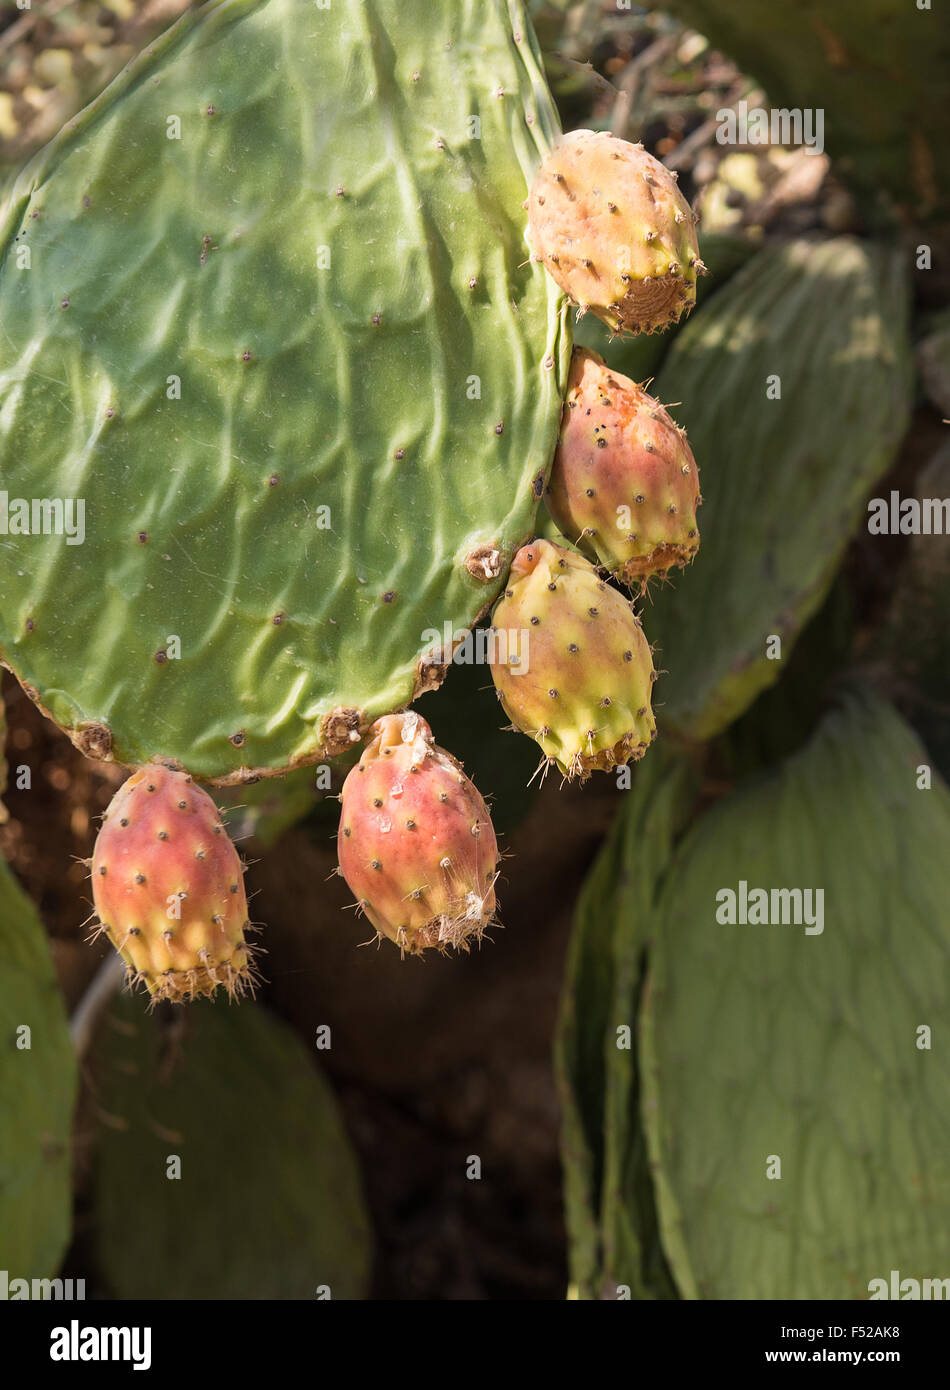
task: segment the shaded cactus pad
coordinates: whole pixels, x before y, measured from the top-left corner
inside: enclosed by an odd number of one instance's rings
[[[72,1210],[71,1177],[71,1123],[78,1075],[63,1004],[43,924],[4,860],[0,857],[0,1095],[4,1122],[0,1126],[0,1268],[5,1268],[10,1279],[47,1278],[55,1274],[69,1240]],[[19,1289],[9,1297],[22,1297]]]
[[[928,754],[889,706],[863,689],[830,712],[808,746],[780,768],[715,805],[682,840],[644,929],[652,944],[639,1033],[644,1117],[663,1245],[681,1297],[721,1299],[864,1299],[892,1269],[919,1280],[944,1275],[950,1194],[950,1115],[944,1042],[935,1023],[946,1017],[950,960],[947,914],[950,794],[939,778],[924,786]],[[769,919],[737,909],[742,885],[766,895]],[[737,911],[729,916],[723,890],[736,894]]]
[[[93,1063],[98,1097],[111,1122],[100,1126],[94,1172],[95,1260],[106,1288],[117,1299],[351,1300],[365,1298],[371,1273],[372,1238],[359,1167],[331,1086],[314,1062],[314,1054],[288,1026],[260,1005],[195,1004],[177,1025],[147,1012],[141,1000],[118,998],[98,1034]],[[168,1178],[173,1154],[180,1160],[179,1177]]]
[[[271,772],[338,752],[377,716],[406,703],[431,680],[432,630],[465,629],[497,594],[508,560],[528,534],[553,448],[570,344],[558,290],[528,257],[523,203],[530,180],[557,127],[532,37],[518,5],[478,0],[461,8],[392,0],[320,7],[307,0],[222,0],[184,18],[140,57],[19,176],[0,211],[0,468],[10,499],[84,500],[84,539],[10,532],[0,552],[1,656],[85,752],[129,762],[172,757],[200,778],[241,780],[243,768]]]
[[[656,592],[650,625],[663,669],[663,723],[693,738],[709,738],[721,732],[779,677],[795,641],[828,592],[849,540],[864,519],[866,498],[875,481],[889,470],[904,435],[912,401],[906,264],[903,253],[843,236],[825,240],[802,238],[760,251],[680,330],[651,391],[662,402],[673,403],[701,468],[703,542],[689,576]],[[782,661],[769,646],[776,636],[783,640]]]

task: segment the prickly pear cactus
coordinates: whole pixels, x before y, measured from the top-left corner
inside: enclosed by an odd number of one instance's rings
[[[684,316],[663,330],[650,334],[616,336],[605,323],[592,314],[588,314],[575,323],[573,330],[574,343],[596,352],[605,359],[609,367],[641,384],[654,379],[675,337],[690,320]],[[705,233],[699,232],[699,254],[708,272],[696,282],[696,309],[701,309],[710,295],[722,288],[741,266],[754,254],[756,247],[750,238],[732,233]]]
[[[553,468],[545,497],[553,520],[572,543],[631,585],[691,561],[700,544],[696,513],[700,501],[698,469],[682,429],[676,425],[662,405],[628,378],[610,370],[597,354],[575,347]]]
[[[204,779],[236,781],[340,753],[377,718],[439,681],[445,633],[464,631],[496,596],[513,553],[529,535],[554,443],[570,344],[562,298],[525,243],[525,190],[556,132],[556,118],[520,4],[478,0],[461,7],[402,0],[316,6],[309,0],[216,0],[172,26],[24,170],[0,207],[0,468],[9,499],[0,562],[0,654],[33,696],[87,754],[135,764],[163,757]]]
[[[212,994],[222,985],[230,997],[239,996],[253,985],[252,950],[244,935],[249,926],[242,864],[212,799],[186,774],[156,765],[139,770],[118,790],[104,816],[92,860],[92,888],[101,931],[127,963],[131,984],[142,984],[152,998],[180,1002]]]
[[[592,872],[578,906],[559,1031],[558,1059],[563,1101],[563,1151],[572,1272],[578,1297],[616,1299],[623,1284],[633,1298],[868,1298],[870,1280],[897,1268],[916,1279],[938,1273],[950,1196],[947,1136],[950,1113],[938,1042],[921,1029],[945,1010],[950,944],[945,912],[950,796],[938,777],[922,778],[932,759],[886,701],[860,686],[839,697],[805,747],[702,810],[700,769],[668,739],[637,769],[617,825]],[[727,889],[738,905],[744,880],[748,897],[765,888],[769,911],[730,912]]]
[[[590,310],[616,333],[650,333],[667,328],[695,303],[696,279],[705,269],[699,257],[694,214],[675,182],[678,177],[639,145],[632,145],[608,133],[578,129],[563,137],[542,164],[531,186],[528,205],[533,253],[583,313]]]
[[[652,943],[640,1025],[642,1102],[663,1245],[681,1297],[732,1299],[867,1299],[875,1279],[889,1279],[892,1268],[918,1280],[944,1274],[950,1199],[950,1094],[934,1021],[945,1016],[950,963],[946,902],[950,886],[950,792],[938,778],[923,786],[927,752],[888,705],[864,690],[838,703],[803,752],[710,809],[681,841],[645,929]]]
[[[567,777],[585,779],[595,770],[609,770],[642,757],[655,736],[656,724],[652,706],[652,690],[656,675],[640,619],[619,592],[600,579],[594,567],[577,552],[542,539],[522,548],[514,559],[505,594],[493,613],[492,675],[503,707],[517,728],[536,740],[548,763],[555,763]]]
[[[744,711],[760,692],[778,679],[797,636],[827,593],[847,544],[864,517],[868,490],[891,467],[912,406],[906,259],[901,251],[840,236],[826,240],[804,238],[762,250],[679,333],[651,390],[660,400],[681,402],[676,411],[703,470],[703,543],[689,573],[656,593],[649,624],[664,670],[662,719],[693,738],[713,737]]]
[[[394,941],[403,953],[414,954],[429,948],[469,950],[471,942],[478,943],[494,915],[498,849],[487,804],[455,759],[436,745],[428,723],[413,711],[380,719],[371,729],[363,755],[344,783],[338,844],[341,873],[357,896],[357,904],[381,937]]]
[[[634,1299],[670,1298],[675,1292],[660,1246],[644,1139],[637,1117],[639,1090],[635,1051],[625,1043],[635,1023],[634,997],[639,987],[646,930],[652,905],[670,861],[674,838],[681,832],[695,797],[695,773],[690,763],[667,740],[636,768],[622,808],[587,878],[576,907],[555,1049],[555,1062],[561,1102],[561,1145],[571,1281],[575,1297],[617,1299],[619,1285],[626,1285]]]
[[[359,1168],[332,1087],[314,1064],[314,1052],[281,1020],[259,1004],[198,1003],[171,1026],[161,1013],[147,1014],[139,1001],[124,996],[111,1006],[109,1024],[100,1028],[92,1060],[96,1097],[112,1123],[103,1124],[96,1144],[93,1235],[97,1268],[112,1296],[121,1299],[243,1299],[360,1299],[367,1296],[372,1264],[372,1234]],[[182,1181],[169,1182],[166,1176],[170,1134],[182,1159]]]
[[[0,857],[0,1094],[4,1121],[0,1125],[0,1262],[10,1279],[46,1278],[54,1274],[69,1240],[72,1207],[70,1139],[77,1075],[64,1007],[43,924],[4,860]],[[25,1296],[11,1289],[10,1297]]]

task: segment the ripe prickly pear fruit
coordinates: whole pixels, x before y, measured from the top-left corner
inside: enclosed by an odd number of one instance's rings
[[[596,353],[575,348],[562,415],[560,435],[547,493],[549,511],[560,532],[628,583],[642,582],[650,575],[690,563],[700,544],[695,510],[701,501],[697,466],[682,429],[678,427],[659,403],[625,375],[610,370]]]
[[[405,954],[421,953],[426,947],[469,949],[470,941],[478,941],[494,917],[498,852],[495,834],[485,802],[456,759],[435,744],[431,729],[422,717],[412,711],[379,718],[369,729],[367,745],[357,766],[350,770],[344,784],[338,846],[340,871],[378,935],[394,941]]]
[[[566,776],[583,780],[595,769],[605,770],[641,757],[656,735],[651,702],[654,672],[650,649],[638,618],[621,594],[600,579],[592,565],[579,554],[543,539],[522,547],[513,560],[507,588],[493,615],[493,678],[503,706],[515,726],[536,740],[549,762],[554,761]]]
[[[120,787],[104,815],[92,858],[93,894],[101,928],[126,962],[132,983],[143,983],[152,998],[183,1002],[212,994],[220,984],[233,997],[253,986],[251,950],[243,938],[248,922],[242,863],[222,824],[215,802],[186,774],[157,765],[145,765]]]
[[[542,261],[557,284],[582,311],[591,310],[616,333],[654,332],[665,328],[694,306],[697,275],[706,271],[699,257],[694,215],[678,187],[675,174],[638,145],[632,145],[608,133],[578,130],[563,137],[541,164],[528,195],[529,233],[535,259]]]

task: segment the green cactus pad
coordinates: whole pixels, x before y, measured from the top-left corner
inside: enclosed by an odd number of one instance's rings
[[[95,1179],[95,1234],[97,1265],[113,1297],[153,1299],[315,1299],[324,1285],[333,1300],[365,1298],[371,1264],[371,1237],[358,1166],[331,1088],[314,1065],[313,1052],[283,1023],[259,1005],[196,1004],[176,1023],[149,1012],[142,1001],[123,995],[99,1031],[94,1057],[97,1099],[106,1118],[99,1133]],[[169,1175],[170,1155],[181,1158],[180,1176]]]
[[[695,738],[709,738],[722,730],[783,672],[793,641],[825,597],[850,537],[864,519],[866,494],[892,463],[910,415],[911,385],[906,257],[845,237],[821,241],[804,239],[761,251],[681,329],[650,392],[664,403],[678,403],[672,413],[684,425],[698,465],[704,503],[699,518],[704,543],[689,571],[655,592],[648,627],[657,648],[662,723]],[[768,644],[774,636],[783,639],[780,659]]]
[[[660,1245],[644,1135],[637,1114],[636,1015],[647,929],[662,882],[672,860],[672,847],[695,799],[693,764],[667,741],[634,769],[621,812],[587,879],[576,909],[555,1049],[562,1113],[561,1144],[571,1277],[579,1298],[616,1299],[623,1284],[637,1300],[676,1296]]]
[[[63,1005],[43,925],[4,861],[0,858],[0,1107],[0,1266],[11,1280],[53,1277],[69,1239],[72,1212],[70,1154],[71,1121],[76,1087],[76,1066]]]
[[[868,1299],[871,1279],[944,1277],[950,1201],[950,1099],[945,1028],[950,977],[950,793],[939,780],[920,790],[920,768],[931,760],[891,707],[862,691],[831,712],[807,748],[773,772],[713,807],[680,844],[647,927],[652,946],[640,1031],[643,1119],[650,1147],[664,1248],[682,1297],[719,1299]],[[824,889],[823,932],[810,935],[770,907],[770,925],[718,922],[721,890],[737,891],[744,880],[750,890]]]
[[[623,871],[624,838],[622,820],[618,817],[584,884],[575,912],[555,1049],[556,1073],[560,1090],[563,1187],[571,1280],[580,1298],[596,1298],[601,1259],[599,1212],[603,1175],[605,1062],[612,982],[611,938]],[[652,770],[655,761],[649,758],[640,767]]]
[[[0,547],[0,654],[28,689],[85,753],[129,763],[174,758],[199,778],[231,782],[340,753],[376,718],[438,682],[442,652],[431,632],[465,631],[498,593],[510,557],[531,532],[540,486],[553,451],[570,346],[563,302],[541,266],[529,263],[522,200],[557,127],[530,27],[516,2],[476,0],[462,7],[403,0],[317,6],[312,0],[216,0],[167,31],[24,170],[0,210],[0,475],[11,499],[84,499],[85,537],[6,534]]]

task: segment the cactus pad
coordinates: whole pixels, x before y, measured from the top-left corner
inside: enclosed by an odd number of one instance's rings
[[[353,743],[377,716],[404,705],[442,676],[442,649],[432,633],[465,631],[496,596],[511,556],[528,535],[553,449],[570,346],[563,301],[541,266],[530,264],[522,205],[529,182],[557,129],[530,28],[517,4],[478,0],[462,8],[392,0],[322,7],[309,0],[218,0],[183,18],[139,57],[21,173],[0,209],[0,466],[10,505],[0,559],[0,657],[85,753],[129,763],[174,759],[200,779],[233,782],[331,756]],[[84,535],[22,534],[12,504],[84,502]]]
[[[366,1297],[371,1274],[372,1236],[358,1164],[330,1083],[314,1065],[314,1051],[288,1025],[259,1004],[197,1003],[175,1027],[161,1013],[145,1014],[141,1001],[124,996],[116,1000],[98,1034],[92,1067],[100,1107],[114,1122],[101,1124],[96,1149],[92,1223],[96,1265],[104,1286],[115,1299],[178,1300],[352,1300]],[[165,1177],[171,1147],[182,1163],[180,1182]]]
[[[795,639],[826,595],[849,539],[865,515],[865,500],[875,480],[888,470],[903,437],[911,404],[907,282],[903,254],[844,236],[826,240],[800,239],[759,252],[680,330],[652,389],[660,401],[681,402],[676,411],[702,468],[704,541],[690,572],[656,593],[650,620],[665,678],[663,723],[695,738],[717,735],[781,675]],[[782,639],[781,661],[770,638]]]
[[[864,690],[831,712],[803,752],[712,808],[683,839],[664,880],[659,903],[642,928],[652,944],[641,1021],[642,1104],[664,1247],[682,1297],[722,1299],[868,1299],[870,1281],[894,1270],[918,1279],[944,1273],[950,1197],[950,1097],[936,1027],[931,1046],[922,1026],[945,1015],[950,962],[947,916],[950,793],[938,779],[922,790],[918,770],[929,756],[890,707]],[[716,918],[723,888],[737,894],[743,882],[769,898],[768,921]],[[795,911],[819,887],[823,893],[820,932],[796,924]]]
[[[5,861],[0,857],[0,1092],[4,1122],[0,1126],[0,1264],[11,1280],[53,1276],[69,1240],[72,1210],[70,1138],[77,1074],[63,1001],[42,922]],[[22,1292],[11,1288],[9,1298],[22,1297]]]

